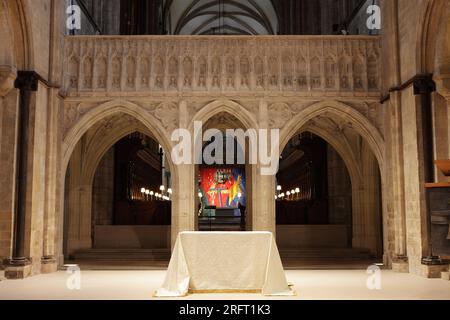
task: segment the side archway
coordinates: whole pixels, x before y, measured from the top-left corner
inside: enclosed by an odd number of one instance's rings
[[[291,137],[294,135],[311,120],[323,114],[329,113],[334,115],[341,119],[345,119],[345,121],[351,124],[358,134],[367,142],[378,161],[382,175],[383,177],[384,169],[384,139],[380,133],[370,122],[367,118],[350,106],[338,101],[328,100],[311,105],[303,110],[290,120],[280,134],[280,149],[283,149],[287,144]]]
[[[354,248],[362,248],[369,249],[374,256],[381,257],[387,245],[386,239],[387,235],[386,229],[387,217],[383,203],[383,185],[385,165],[384,160],[384,140],[379,132],[366,117],[351,107],[343,103],[335,101],[322,101],[306,108],[289,121],[287,125],[281,130],[280,151],[285,149],[291,139],[302,132],[310,132],[325,140],[340,156],[348,171],[351,182],[353,222],[353,237],[352,244]]]
[[[92,193],[95,173],[100,162],[109,149],[123,138],[136,132],[141,133],[157,142],[166,152],[166,163],[170,169],[171,178],[174,183],[172,187],[173,191],[172,206],[172,228],[176,228],[177,214],[178,182],[178,174],[177,167],[173,165],[170,155],[171,146],[164,129],[158,120],[141,107],[128,101],[116,100],[101,105],[86,113],[68,132],[63,142],[61,168],[63,175],[60,194],[61,208],[67,208],[67,201],[64,190],[66,185],[66,173],[69,167],[69,163],[78,149],[81,140],[86,141],[83,147],[83,162],[77,175],[79,178],[76,182],[79,187],[77,193],[73,196],[69,194],[71,201],[79,203],[83,218],[79,219],[80,239],[72,248],[88,249],[92,244],[90,225],[85,221],[92,221]],[[70,223],[72,218],[64,215],[64,210],[60,211],[60,226],[61,234],[58,238],[60,239],[58,246],[61,256],[67,244],[66,240],[69,230],[65,226]]]

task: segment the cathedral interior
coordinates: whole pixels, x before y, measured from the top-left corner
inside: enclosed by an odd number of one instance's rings
[[[450,4],[448,0],[11,0],[0,0],[0,300],[6,296],[6,290],[21,299],[21,292],[14,293],[15,279],[33,280],[43,276],[61,277],[61,272],[74,264],[89,274],[93,270],[166,270],[180,232],[272,232],[283,264],[293,277],[318,270],[365,270],[370,266],[381,266],[388,280],[414,284],[415,279],[441,279],[420,285],[439,298],[450,299]],[[249,133],[242,141],[229,135],[229,131],[271,131],[279,134],[276,152],[277,172],[268,176],[246,151],[255,149]],[[174,133],[181,129],[202,143],[199,148],[203,154],[214,147],[213,159],[181,164],[177,161]]]

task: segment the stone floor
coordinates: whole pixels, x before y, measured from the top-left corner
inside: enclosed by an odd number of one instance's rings
[[[366,285],[368,277],[365,270],[287,270],[286,274],[289,281],[294,285],[298,295],[290,299],[313,300],[334,300],[338,299],[349,300],[369,300],[428,299],[450,300],[450,282],[439,279],[431,280],[408,274],[400,274],[389,271],[381,271],[381,290],[369,290]],[[88,300],[93,299],[111,300],[126,299],[139,300],[152,299],[152,293],[161,285],[165,274],[164,270],[95,271],[88,270],[81,273],[81,290],[68,290],[66,283],[70,276],[63,271],[52,274],[38,276],[24,280],[0,280],[0,296],[0,300],[17,299],[24,299],[28,300],[41,299],[51,300],[62,299]],[[231,294],[203,294],[189,296],[184,299],[204,300],[221,299],[267,299],[259,295]],[[4,276],[0,271],[0,279]]]

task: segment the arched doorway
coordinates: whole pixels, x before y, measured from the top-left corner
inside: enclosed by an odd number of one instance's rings
[[[310,132],[303,132],[293,138],[282,152],[279,171],[277,175],[277,188],[276,215],[279,246],[283,248],[352,248],[352,189],[350,176],[344,162],[337,151],[322,138]]]
[[[252,177],[252,171],[253,165],[249,163],[248,153],[249,147],[248,139],[239,140],[239,132],[246,132],[245,126],[236,117],[226,112],[222,112],[210,117],[202,127],[203,144],[202,151],[202,163],[196,166],[196,176],[198,183],[198,231],[240,231],[251,230]]]
[[[310,261],[339,264],[358,263],[365,265],[374,261],[381,262],[384,255],[382,187],[382,171],[378,159],[382,158],[382,152],[375,154],[373,142],[382,142],[377,132],[362,115],[344,105],[331,102],[323,102],[307,108],[297,123],[292,122],[293,127],[287,127],[285,132],[293,132],[290,136],[282,135],[282,153],[276,193],[277,201],[277,238],[282,256],[290,262],[303,264]]]
[[[169,157],[160,143],[153,130],[132,114],[130,109],[125,113],[117,110],[97,121],[83,134],[74,147],[67,165],[64,190],[64,217],[63,250],[65,259],[88,265],[116,265],[120,266],[166,264],[170,257],[171,240],[172,198],[176,192],[172,186],[171,177],[172,168]]]

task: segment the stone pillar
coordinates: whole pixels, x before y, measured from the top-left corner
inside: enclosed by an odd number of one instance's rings
[[[261,175],[261,166],[259,162],[255,167],[255,169],[252,173],[253,188],[252,189],[252,227],[254,231],[271,231],[275,237],[276,230],[275,201],[274,196],[276,192],[275,179],[276,181],[275,175]],[[270,130],[268,116],[268,106],[266,101],[262,100],[259,107],[259,123],[260,129],[266,129]],[[270,131],[267,136],[269,149],[270,147]],[[258,156],[260,151],[260,149],[258,145]],[[258,138],[258,142],[261,137],[260,135]]]
[[[409,269],[406,244],[406,226],[404,185],[403,156],[402,116],[400,96],[399,92],[393,92],[389,102],[386,120],[387,125],[386,140],[387,175],[387,182],[386,186],[388,191],[386,195],[388,204],[387,207],[388,230],[385,230],[388,234],[387,238],[389,242],[387,249],[392,256],[392,269],[397,272],[407,273]],[[389,247],[392,242],[393,248]]]
[[[275,176],[271,176],[261,175],[260,168],[258,165],[256,172],[255,184],[253,188],[254,198],[258,201],[254,201],[252,219],[253,231],[269,231],[276,235],[276,230],[275,201],[274,197],[276,188],[275,183]]]
[[[60,125],[59,120],[59,105],[61,102],[58,96],[58,89],[50,89],[48,120],[48,130],[46,159],[47,163],[46,180],[45,210],[44,223],[43,255],[41,262],[42,266],[41,273],[49,273],[57,271],[58,266],[55,249],[56,241],[56,217],[58,210],[57,203],[57,190],[61,176],[59,168],[60,141],[59,132]]]
[[[0,268],[3,264],[3,260],[12,256],[14,202],[15,192],[14,188],[15,184],[15,177],[16,159],[15,155],[17,128],[18,121],[17,121],[19,98],[19,90],[14,89],[14,81],[16,77],[16,72],[13,68],[5,66],[0,66],[0,186],[1,184],[0,193]]]
[[[14,239],[12,257],[5,262],[5,277],[12,279],[24,278],[30,275],[40,273],[41,265],[43,234],[43,215],[45,208],[46,141],[47,137],[47,117],[48,91],[38,74],[34,72],[23,71],[18,73],[18,77],[15,83],[16,88],[20,90],[19,115],[19,122],[17,142],[17,150],[15,212],[14,219],[15,223],[14,230]]]
[[[432,163],[433,152],[432,143],[431,102],[430,95],[435,88],[431,78],[418,76],[412,81],[412,85],[402,91],[402,120],[405,179],[405,200],[407,235],[407,246],[410,272],[426,277],[435,277],[438,273],[435,269],[442,269],[439,259],[433,257],[429,240],[430,236],[430,217],[427,204],[428,198],[425,188],[425,182],[432,182],[434,175],[434,167]]]
[[[195,164],[183,164],[181,165],[175,165],[172,169],[176,170],[172,174],[173,193],[172,210],[171,243],[173,248],[179,232],[186,231],[192,231],[196,230],[197,218],[196,201],[198,188],[195,173]],[[180,122],[178,127],[182,128],[188,128],[189,118],[188,107],[186,101],[181,101],[179,105]],[[191,131],[191,136],[192,140],[195,139]],[[168,152],[172,152],[172,150],[168,150]]]

